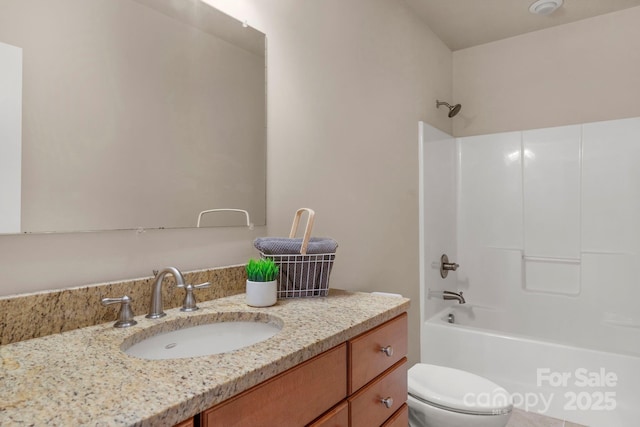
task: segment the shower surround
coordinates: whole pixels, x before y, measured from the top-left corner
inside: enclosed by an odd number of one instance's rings
[[[421,122],[421,196],[422,284],[422,361],[441,362],[443,347],[436,356],[432,340],[425,336],[430,318],[450,304],[428,297],[428,290],[462,290],[469,305],[490,308],[495,314],[490,326],[482,325],[485,332],[611,354],[601,367],[613,374],[619,371],[618,385],[603,388],[586,386],[578,387],[581,407],[573,411],[565,405],[555,405],[551,416],[588,423],[596,411],[594,402],[604,392],[614,393],[618,408],[598,409],[598,418],[610,416],[615,425],[633,425],[618,418],[634,410],[624,405],[640,398],[640,386],[626,387],[630,382],[640,380],[640,311],[636,308],[640,295],[640,186],[640,117],[613,121],[460,138],[455,139]],[[509,380],[506,367],[499,375],[490,340],[483,339],[465,363],[463,357],[450,358],[455,367],[477,371],[500,383],[500,379]],[[440,255],[445,252],[461,266],[444,281],[435,268]],[[594,367],[575,356],[567,364],[574,371],[585,367],[590,375]],[[461,344],[451,342],[442,346],[453,354],[461,350]],[[527,350],[544,354],[545,347],[527,345]],[[524,390],[539,391],[541,387],[533,380]],[[622,356],[628,363],[617,369],[616,361]],[[514,351],[512,360],[517,368],[520,358]],[[557,393],[556,399],[566,399],[563,393]],[[484,362],[483,368],[476,363],[478,358]]]

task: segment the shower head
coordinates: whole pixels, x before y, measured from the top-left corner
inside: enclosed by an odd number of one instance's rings
[[[461,104],[456,104],[452,106],[448,103],[446,102],[442,102],[437,100],[436,103],[436,107],[438,108],[442,105],[444,105],[449,108],[449,110],[448,117],[451,118],[458,114],[460,112],[461,108]]]

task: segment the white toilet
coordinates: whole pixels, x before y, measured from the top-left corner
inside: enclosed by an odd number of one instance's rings
[[[420,363],[415,365],[408,370],[408,384],[409,426],[414,427],[505,427],[510,417],[513,408],[512,397],[505,389],[485,378],[465,371],[446,367]]]

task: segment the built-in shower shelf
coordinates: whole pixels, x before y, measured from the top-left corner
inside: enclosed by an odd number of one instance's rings
[[[626,317],[618,314],[612,313],[604,313],[603,318],[603,322],[609,325],[622,327],[629,328],[633,328],[640,329],[640,318]]]
[[[523,255],[523,261],[540,262],[558,263],[567,264],[581,264],[581,258],[565,258],[551,257],[533,256],[529,256]]]

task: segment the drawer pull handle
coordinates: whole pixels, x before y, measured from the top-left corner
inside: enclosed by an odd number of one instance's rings
[[[393,398],[391,397],[386,397],[388,398],[381,399],[381,403],[383,403],[386,408],[391,408],[393,404]]]
[[[390,357],[392,356],[394,351],[393,350],[392,346],[388,345],[390,346],[383,347],[379,350],[382,352],[387,356]]]

